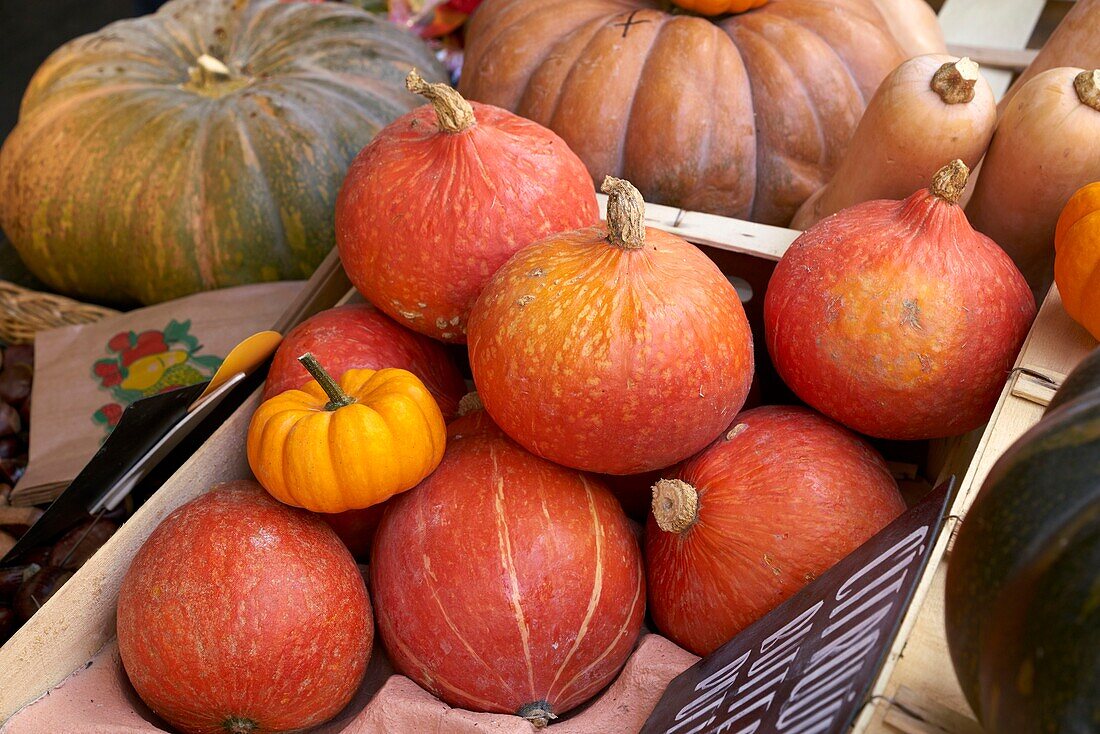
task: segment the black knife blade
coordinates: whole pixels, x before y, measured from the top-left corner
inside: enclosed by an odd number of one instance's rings
[[[206,381],[135,401],[126,408],[117,425],[99,450],[78,475],[0,561],[0,566],[9,565],[30,550],[49,543],[65,532],[92,517],[91,509],[103,494],[107,492],[157,444],[183,417],[209,383]]]

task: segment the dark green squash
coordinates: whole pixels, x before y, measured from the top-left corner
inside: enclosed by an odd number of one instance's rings
[[[61,46],[38,69],[23,98],[19,123],[0,150],[0,225],[34,274],[54,289],[91,300],[152,303],[201,290],[249,282],[307,277],[334,244],[334,202],[349,162],[380,128],[420,103],[404,89],[404,77],[414,65],[431,81],[443,80],[443,70],[421,40],[385,21],[344,3],[281,3],[276,0],[172,0],[153,15],[118,22]]]
[[[1098,349],[1080,366],[1090,378],[1079,377],[1077,370],[1065,381],[1073,393],[1012,445],[995,464],[962,524],[949,560],[946,595],[946,630],[954,666],[967,698],[988,731],[1027,734],[1031,732],[1100,732],[1100,548],[1100,376],[1095,371]]]

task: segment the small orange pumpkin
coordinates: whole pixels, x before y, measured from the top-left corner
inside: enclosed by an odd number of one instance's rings
[[[260,484],[275,498],[287,504],[318,512],[333,513],[377,505],[397,493],[413,488],[439,465],[444,452],[446,429],[442,414],[427,388],[415,375],[403,369],[352,369],[344,373],[337,384],[309,353],[298,358],[315,379],[298,390],[288,390],[262,403],[253,416],[248,430],[247,451],[250,466]]]
[[[1078,190],[1065,205],[1057,222],[1054,241],[1055,249],[1055,280],[1066,312],[1100,341],[1100,182],[1094,182]]]
[[[704,15],[711,16],[744,12],[764,5],[770,0],[673,0],[674,4],[678,7]]]

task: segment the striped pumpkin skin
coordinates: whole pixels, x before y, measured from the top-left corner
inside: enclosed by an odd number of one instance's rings
[[[391,502],[374,539],[370,572],[379,632],[396,669],[453,706],[478,711],[527,715],[537,708],[558,716],[588,700],[612,681],[628,657],[639,634],[645,607],[645,582],[638,542],[616,499],[598,479],[535,457],[507,438],[480,409],[450,423],[444,460],[428,479]]]
[[[98,301],[154,303],[203,290],[246,283],[308,276],[335,242],[333,216],[336,195],[351,158],[384,126],[419,103],[404,88],[404,75],[415,65],[427,79],[441,80],[445,74],[425,45],[411,35],[351,6],[332,3],[280,3],[275,0],[172,0],[154,15],[118,22],[60,47],[37,71],[24,96],[19,123],[0,151],[0,225],[34,274],[59,291]],[[221,61],[230,73],[227,80],[208,73],[209,82],[198,81],[200,55]]]

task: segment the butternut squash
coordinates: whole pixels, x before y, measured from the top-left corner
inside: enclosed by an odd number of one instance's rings
[[[930,54],[913,58],[901,64],[882,82],[869,104],[835,176],[801,206],[791,223],[793,229],[806,229],[823,218],[848,207],[874,199],[902,199],[925,186],[945,161],[960,159],[972,170],[981,158],[992,136],[996,118],[996,105],[990,86],[979,74],[977,64],[966,58],[961,59],[941,54]]]
[[[1076,0],[1071,9],[1048,39],[1034,60],[1007,91],[999,105],[999,110],[1003,113],[1012,97],[1031,79],[1038,74],[1053,68],[1067,66],[1090,68],[1100,67],[1100,0]]]
[[[966,213],[973,226],[997,242],[1014,260],[1039,300],[1052,282],[1054,252],[1053,239],[1060,210],[1077,189],[1100,178],[1100,71],[1061,67],[1038,74],[1021,88],[1003,112],[988,150]]]

